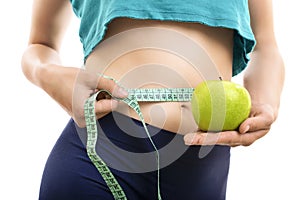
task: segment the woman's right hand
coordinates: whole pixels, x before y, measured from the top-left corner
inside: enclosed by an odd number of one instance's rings
[[[65,67],[57,65],[43,66],[42,68],[40,76],[45,78],[42,78],[43,82],[41,85],[44,90],[56,101],[59,103],[74,120],[79,127],[85,127],[84,106],[85,101],[94,93],[100,90],[105,90],[111,93],[114,97],[121,98],[125,98],[127,94],[126,90],[119,86],[115,81],[105,78],[102,76],[90,72],[86,70],[72,67]],[[118,104],[118,101],[110,96],[100,93],[97,98],[95,105],[95,111],[97,119],[102,117],[110,112],[116,108]]]
[[[114,81],[106,79],[97,75],[75,67],[65,67],[61,65],[61,61],[59,53],[60,49],[65,33],[73,15],[73,11],[70,1],[66,0],[36,0],[33,5],[32,12],[31,29],[27,48],[24,53],[22,59],[22,70],[27,79],[45,91],[58,103],[62,106],[75,121],[79,127],[85,127],[84,112],[84,104],[87,98],[97,91],[103,89],[108,91],[117,97],[122,98],[126,97],[126,93],[118,87]],[[105,95],[99,95],[100,99],[95,103],[95,111],[98,119],[112,110],[117,106],[117,101]]]

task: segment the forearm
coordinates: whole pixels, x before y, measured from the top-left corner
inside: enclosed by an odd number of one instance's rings
[[[278,48],[274,32],[272,2],[272,0],[249,0],[249,5],[251,20],[251,25],[256,41],[256,45],[254,50],[251,55],[251,59],[244,76],[244,85],[250,92],[253,103],[258,104],[264,104],[269,105],[272,109],[276,119],[280,102],[280,97],[283,86],[284,78],[284,64]]]
[[[63,107],[67,111],[71,110],[72,94],[73,89],[78,72],[79,68],[62,67],[60,57],[57,51],[53,49],[43,45],[38,44],[34,44],[30,45],[24,53],[22,59],[22,69],[24,74],[28,80],[42,89],[51,97]],[[65,91],[62,96],[61,91]]]
[[[47,91],[47,88],[43,88],[48,84],[43,81],[48,81],[56,76],[52,75],[49,76],[44,73],[45,71],[54,68],[49,66],[60,65],[61,63],[58,51],[59,51],[65,33],[72,17],[72,8],[70,2],[67,0],[35,0],[33,4],[32,11],[31,27],[28,44],[29,44],[28,48],[25,51],[22,58],[22,69],[24,74],[29,81]]]
[[[265,104],[270,105],[274,112],[274,118],[278,117],[277,116],[280,103],[280,97],[284,82],[284,77],[285,73],[284,64],[280,53],[275,45],[273,46],[269,45],[268,48],[264,48],[256,47],[256,48],[251,55],[251,60],[246,71],[245,70],[244,83],[245,87],[247,88],[251,96],[253,103],[258,104]]]
[[[42,71],[44,71],[48,70],[49,66],[49,65],[53,64],[54,65],[58,65],[61,63],[59,55],[56,51],[51,48],[44,45],[38,44],[33,44],[28,46],[28,47],[25,51],[22,58],[21,64],[23,72],[27,79],[34,84],[43,89],[47,89],[43,87],[45,87],[45,81],[46,81],[52,78],[50,77],[42,77],[46,74]]]

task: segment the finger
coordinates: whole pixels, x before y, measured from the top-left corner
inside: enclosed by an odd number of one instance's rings
[[[245,135],[240,134],[236,131],[225,131],[227,132],[211,133],[191,133],[187,134],[184,136],[184,140],[186,145],[220,145],[233,146],[231,147],[242,145],[247,146],[251,144],[255,141],[255,137],[249,134],[243,134]]]
[[[111,93],[113,97],[120,98],[126,98],[128,94],[126,90],[122,87],[118,85],[115,81],[104,77],[99,77],[97,88],[106,90]]]
[[[228,145],[234,147],[234,146],[238,146],[242,145],[244,146],[248,146],[254,142],[255,140],[255,136],[249,133],[243,134],[238,133],[240,132],[234,131],[227,131],[225,132],[221,132],[219,133],[219,137],[217,143],[217,144],[224,145]]]
[[[201,145],[202,135],[199,133],[189,133],[184,136],[184,141],[186,145]]]
[[[189,133],[184,136],[184,141],[186,145],[214,145],[218,143],[219,133],[205,133],[199,132],[197,133]]]
[[[200,132],[196,133],[189,133],[184,136],[184,141],[186,145],[222,145],[231,146],[233,147],[242,145],[243,146],[248,146],[252,144],[257,140],[265,135],[266,135],[269,130],[270,129],[263,129],[254,132],[250,132],[243,134],[238,133],[240,132],[234,131],[227,131],[216,133],[204,133]]]
[[[102,115],[103,113],[107,113],[112,111],[112,110],[116,109],[118,105],[118,101],[114,99],[101,99],[103,100],[96,101],[95,104],[95,111],[96,115]]]
[[[251,117],[247,119],[241,124],[239,128],[239,132],[243,134],[247,132],[254,132],[259,130],[270,129],[271,125],[273,122],[273,118],[266,115],[257,115],[259,116]]]
[[[217,144],[223,145],[238,146],[242,145],[243,146],[248,146],[252,144],[257,140],[261,138],[267,134],[269,130],[270,129],[263,129],[253,132],[248,132],[244,134],[240,134],[239,132],[233,131],[220,132],[219,134],[219,138],[218,139]]]

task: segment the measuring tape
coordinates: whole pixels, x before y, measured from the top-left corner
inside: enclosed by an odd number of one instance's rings
[[[186,102],[191,100],[194,89],[192,88],[144,88],[140,89],[128,89],[127,91],[129,95],[128,96],[129,99],[135,99],[139,102]]]
[[[156,153],[157,163],[157,176],[158,182],[157,186],[158,192],[158,199],[161,200],[160,187],[159,183],[160,175],[159,171],[160,163],[159,152],[150,135],[141,111],[138,102],[186,102],[191,100],[194,89],[192,88],[145,88],[141,89],[127,89],[128,97],[120,100],[127,104],[130,107],[138,114],[141,121],[149,139]],[[105,162],[102,160],[96,152],[96,146],[98,134],[97,127],[97,121],[95,113],[95,104],[97,95],[101,92],[105,92],[112,96],[111,93],[105,90],[101,90],[96,93],[86,100],[84,107],[84,111],[87,131],[87,153],[90,159],[97,169],[103,178],[113,195],[115,200],[127,200],[125,193],[112,173]],[[106,78],[113,80],[117,83],[115,80],[109,77],[102,75],[105,79]]]

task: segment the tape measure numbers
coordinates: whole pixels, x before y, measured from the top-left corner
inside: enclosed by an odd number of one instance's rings
[[[158,182],[157,186],[158,192],[158,199],[161,200],[160,188],[159,181],[159,169],[160,165],[159,152],[151,138],[146,125],[141,111],[138,102],[186,102],[191,100],[194,89],[192,88],[144,88],[142,89],[128,89],[128,98],[120,99],[133,109],[138,114],[141,121],[149,139],[156,153],[157,159],[157,176]],[[90,159],[97,169],[105,181],[113,195],[116,200],[127,200],[125,193],[112,173],[105,162],[100,158],[96,152],[96,146],[98,134],[97,129],[97,123],[95,113],[95,103],[97,95],[101,92],[106,92],[111,95],[108,91],[102,90],[96,93],[89,98],[86,102],[84,106],[87,132],[87,153]],[[112,78],[103,76],[103,77],[108,78]]]
[[[127,96],[130,98],[134,98],[139,102],[184,102],[189,101],[191,100],[194,89],[192,88],[143,88],[141,89],[129,89],[127,90],[129,95]]]

